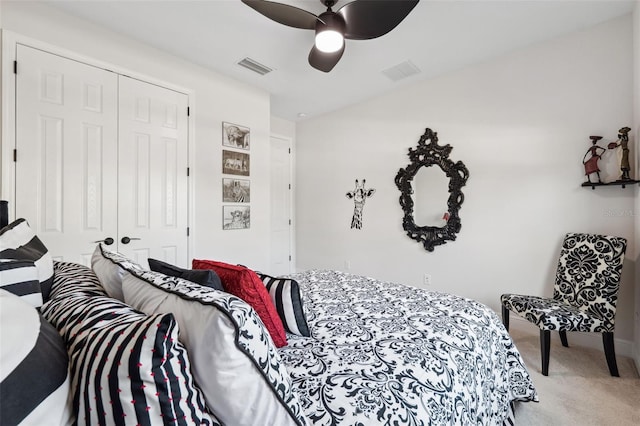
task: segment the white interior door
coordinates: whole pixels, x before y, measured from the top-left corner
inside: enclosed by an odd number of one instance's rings
[[[290,140],[271,136],[270,143],[270,153],[271,176],[270,181],[271,203],[271,265],[269,273],[273,275],[282,275],[291,273],[291,167]]]
[[[22,45],[17,45],[16,105],[16,194],[15,201],[16,217],[24,217],[56,259],[87,264],[96,245],[94,241],[117,237],[117,110],[117,74]]]
[[[120,75],[119,80],[119,179],[118,200],[119,251],[146,266],[148,256],[185,267],[188,266],[187,208],[188,178],[187,174],[188,158],[188,120],[187,116],[188,96],[171,90]]]

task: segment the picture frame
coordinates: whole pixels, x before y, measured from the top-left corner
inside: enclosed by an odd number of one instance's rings
[[[223,205],[223,230],[233,230],[250,229],[250,206],[246,205]]]
[[[225,146],[245,150],[250,150],[250,128],[232,123],[226,122],[222,122],[222,145]]]
[[[222,202],[245,203],[250,203],[250,180],[246,179],[222,178]]]
[[[222,174],[228,174],[246,176],[250,176],[250,156],[248,153],[226,150],[222,149]]]

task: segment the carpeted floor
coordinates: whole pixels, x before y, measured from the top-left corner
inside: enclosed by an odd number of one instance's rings
[[[610,377],[603,351],[576,346],[572,348],[571,333],[568,334],[569,348],[562,347],[557,333],[552,333],[549,376],[542,376],[541,371],[539,333],[537,327],[530,330],[511,328],[510,333],[525,362],[539,395],[540,403],[516,403],[516,426],[542,425],[547,426],[556,425],[579,426],[592,425],[613,426],[640,425],[640,379],[633,360],[627,357],[617,356],[617,361],[620,377]]]

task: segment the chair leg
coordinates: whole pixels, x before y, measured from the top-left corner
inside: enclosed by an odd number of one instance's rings
[[[509,331],[509,319],[510,313],[509,309],[502,305],[502,318],[503,326],[504,324],[506,330]]]
[[[562,330],[563,331],[559,331],[560,337],[562,344],[564,347],[568,347],[569,346],[568,344],[567,335],[566,331]]]
[[[540,329],[540,342],[542,362],[542,373],[544,376],[548,376],[549,361],[550,349],[550,330],[544,330]]]
[[[614,338],[614,332],[603,332],[602,335],[604,347],[605,354],[608,366],[611,376],[619,377],[616,359],[615,355]]]

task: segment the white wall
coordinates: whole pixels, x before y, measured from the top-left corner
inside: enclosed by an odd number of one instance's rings
[[[425,82],[331,114],[297,123],[297,269],[330,268],[345,270],[349,262],[351,272],[421,286],[424,272],[432,275],[432,288],[477,299],[499,311],[499,295],[508,292],[551,296],[557,258],[564,233],[572,231],[614,234],[628,238],[629,244],[618,310],[616,336],[626,341],[629,354],[633,335],[634,261],[637,257],[634,235],[634,218],[627,214],[634,205],[634,188],[606,187],[595,190],[579,187],[583,180],[582,158],[590,144],[589,135],[603,135],[606,142],[617,139],[617,129],[632,123],[632,18],[627,16],[590,29],[541,44]],[[456,240],[429,252],[403,233],[399,193],[393,181],[399,168],[408,165],[407,148],[414,147],[427,126],[438,132],[441,144],[452,144],[452,161],[462,160],[470,171],[461,212],[462,228]],[[344,196],[363,177],[376,192],[364,205],[363,230],[349,229],[354,204]],[[612,151],[603,165],[619,169]],[[444,213],[446,200],[439,200]]]
[[[633,94],[634,102],[633,115],[634,119],[633,124],[635,139],[633,147],[635,148],[637,162],[635,179],[640,179],[640,0],[638,0],[635,5],[633,17],[634,37],[634,85]],[[637,369],[640,371],[640,252],[639,248],[636,253],[635,262],[636,270],[635,293],[635,360]],[[635,243],[640,245],[640,184],[636,188],[635,210]]]
[[[294,122],[276,117],[271,117],[271,132],[273,135],[282,136],[293,140],[295,137],[296,126]]]
[[[270,126],[270,102],[268,93],[214,73],[91,24],[39,3],[29,2],[2,2],[1,28],[64,48],[64,49],[191,90],[192,119],[195,123],[191,158],[196,159],[191,163],[194,188],[195,223],[191,223],[194,239],[194,257],[217,259],[264,269],[269,265],[269,254],[265,247],[269,247],[269,176],[268,161]],[[251,127],[251,152],[252,219],[250,230],[222,231],[221,160],[222,120]]]

